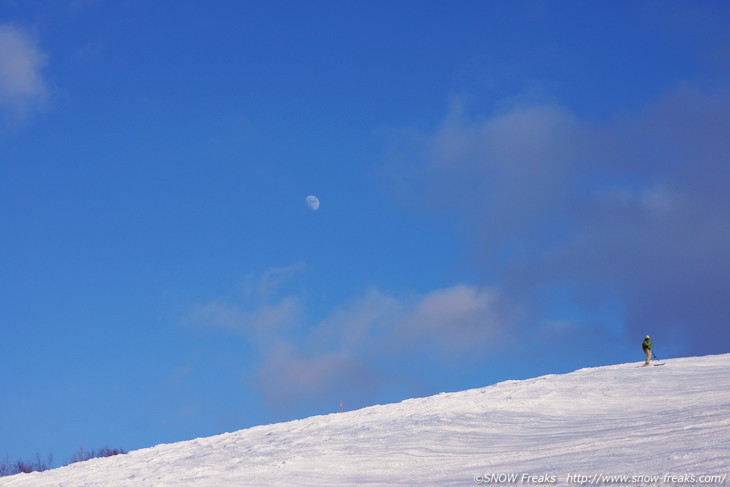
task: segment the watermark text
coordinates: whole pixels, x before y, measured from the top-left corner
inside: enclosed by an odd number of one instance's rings
[[[478,484],[510,484],[533,485],[562,483],[579,486],[590,485],[618,485],[622,484],[645,485],[653,484],[662,485],[680,485],[684,484],[691,485],[725,485],[729,474],[721,474],[701,475],[686,473],[679,474],[673,473],[639,475],[635,474],[629,475],[597,473],[583,474],[571,473],[566,476],[548,473],[537,474],[529,473],[479,473],[474,475],[474,482]]]

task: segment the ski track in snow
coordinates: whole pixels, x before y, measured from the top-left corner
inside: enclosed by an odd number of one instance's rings
[[[399,403],[257,427],[211,437],[143,449],[110,458],[96,459],[49,471],[0,478],[0,487],[219,486],[338,486],[355,485],[378,486],[409,485],[476,486],[475,475],[502,474],[556,475],[555,485],[580,485],[568,482],[568,474],[662,475],[666,474],[723,475],[730,473],[730,354],[703,357],[668,359],[664,367],[637,368],[635,363],[583,369],[565,375],[551,375],[520,381],[507,381],[483,388],[408,400]],[[663,485],[659,483],[627,483],[622,485]]]

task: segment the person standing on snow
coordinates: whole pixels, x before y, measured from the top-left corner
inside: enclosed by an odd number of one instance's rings
[[[650,364],[650,363],[652,356],[652,343],[650,340],[650,336],[646,335],[644,340],[642,344],[642,348],[644,351],[646,355],[645,366],[651,365]]]

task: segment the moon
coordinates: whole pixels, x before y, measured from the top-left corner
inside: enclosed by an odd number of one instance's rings
[[[308,207],[313,211],[317,211],[320,205],[320,201],[319,200],[316,196],[310,195],[305,198],[305,201]]]

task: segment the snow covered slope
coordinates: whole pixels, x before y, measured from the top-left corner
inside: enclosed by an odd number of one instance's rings
[[[423,485],[460,486],[490,483],[533,485],[551,481],[555,485],[578,485],[581,481],[630,485],[665,485],[678,480],[689,486],[705,482],[716,485],[730,484],[730,354],[667,360],[665,366],[640,368],[635,363],[585,369],[562,375],[551,375],[523,381],[509,381],[478,389],[408,400],[403,402],[254,428],[207,438],[159,446],[109,458],[97,459],[46,472],[0,478],[0,486],[26,487],[61,486],[266,486]],[[610,479],[609,475],[627,476]]]

